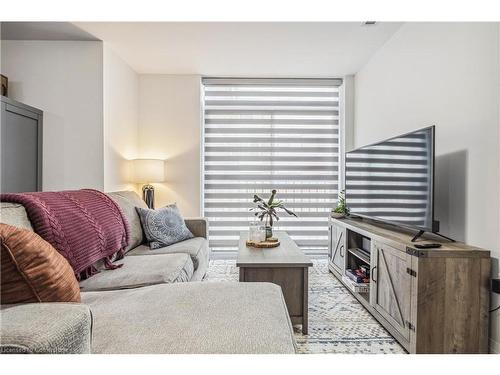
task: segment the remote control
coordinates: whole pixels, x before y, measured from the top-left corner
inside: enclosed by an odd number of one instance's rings
[[[427,249],[438,248],[442,246],[441,244],[437,243],[429,243],[427,244],[415,244],[414,246],[419,249]]]

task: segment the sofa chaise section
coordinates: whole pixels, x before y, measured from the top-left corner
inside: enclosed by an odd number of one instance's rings
[[[25,354],[86,354],[91,353],[92,333],[92,313],[87,305],[75,303],[34,303],[14,305],[2,305],[0,312],[0,353]]]
[[[280,286],[268,283],[223,283],[201,282],[207,272],[209,260],[209,250],[207,237],[208,225],[204,218],[185,219],[186,224],[195,237],[161,249],[151,250],[145,245],[140,220],[135,208],[146,206],[139,196],[132,192],[116,192],[108,194],[121,208],[130,225],[131,239],[124,258],[115,262],[124,266],[114,270],[104,270],[80,282],[82,304],[49,303],[2,306],[1,347],[3,352],[43,353],[159,353],[295,353],[295,344],[291,324]],[[33,230],[23,205],[1,203],[0,222]]]
[[[295,353],[295,344],[290,321],[280,287],[269,283],[234,283],[192,282],[188,283],[149,286],[142,288],[101,292],[82,292],[82,301],[91,308],[94,318],[94,330],[93,353],[183,353],[187,354],[204,353],[247,354],[252,353],[271,354]]]

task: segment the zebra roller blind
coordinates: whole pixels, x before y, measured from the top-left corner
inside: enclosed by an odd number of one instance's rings
[[[249,222],[255,219],[250,210],[254,193],[268,198],[272,189],[278,190],[277,198],[285,201],[287,207],[297,213],[299,218],[290,217],[283,212],[274,229],[287,231],[299,246],[310,255],[326,254],[328,234],[327,225],[330,208],[334,206],[337,198],[339,165],[339,87],[343,81],[335,79],[246,79],[204,78],[204,214],[209,220],[209,237],[213,255],[220,258],[235,257],[240,231],[248,230]]]

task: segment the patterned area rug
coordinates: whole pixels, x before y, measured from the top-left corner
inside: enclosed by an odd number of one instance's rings
[[[328,270],[326,260],[313,260],[314,266],[309,273],[309,335],[302,335],[300,327],[294,327],[295,335],[299,353],[304,354],[331,353],[358,354],[381,353],[407,353],[398,343],[364,308],[340,283]],[[206,280],[210,282],[238,282],[238,269],[233,260],[211,260]]]

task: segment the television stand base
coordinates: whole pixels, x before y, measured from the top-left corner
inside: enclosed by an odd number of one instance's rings
[[[412,238],[411,242],[416,242],[417,239],[425,233],[425,231],[423,230],[421,230]],[[436,235],[446,239],[452,242],[455,242],[455,240],[448,237],[437,232],[430,232]]]
[[[422,228],[412,229],[399,227],[347,217],[340,219],[331,218],[329,224],[330,232],[328,268],[339,281],[366,310],[411,354],[424,353],[488,353],[489,301],[490,271],[491,265],[490,252],[459,242],[451,243],[446,239],[434,237],[428,241],[421,240],[416,243],[408,243],[412,236]],[[360,292],[360,288],[344,278],[347,267],[360,268],[364,265],[370,267],[372,280],[367,292]],[[371,249],[370,257],[362,259],[356,248],[363,248],[363,243]],[[416,249],[415,244],[427,244],[431,242],[441,244],[442,248]],[[415,327],[415,331],[410,330],[408,322]],[[453,324],[443,324],[443,316],[447,321]]]

